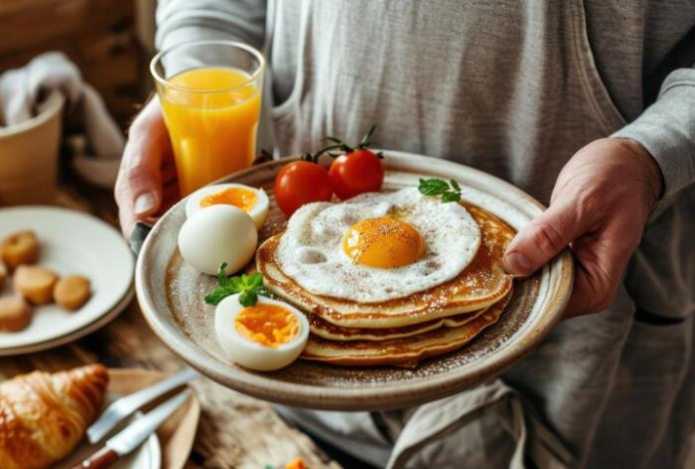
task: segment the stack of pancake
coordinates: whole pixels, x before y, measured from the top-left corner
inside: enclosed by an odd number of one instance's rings
[[[374,302],[363,302],[313,293],[287,274],[287,268],[279,259],[279,245],[286,232],[275,235],[263,243],[256,254],[256,268],[264,274],[266,288],[279,297],[294,305],[307,314],[311,327],[311,335],[302,355],[304,359],[346,366],[393,365],[413,367],[425,358],[450,352],[462,347],[487,327],[495,323],[503,312],[512,294],[512,278],[503,271],[502,260],[505,249],[515,234],[513,229],[492,214],[474,205],[461,202],[480,229],[480,242],[470,262],[453,278],[426,289],[397,298]]]

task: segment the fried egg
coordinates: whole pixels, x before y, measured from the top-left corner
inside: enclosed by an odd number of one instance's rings
[[[464,207],[456,203],[443,203],[437,198],[424,196],[415,188],[408,188],[390,193],[371,193],[362,195],[341,203],[314,203],[303,206],[290,219],[286,230],[280,240],[276,255],[278,264],[284,274],[293,279],[302,287],[313,294],[345,299],[362,303],[377,302],[403,297],[436,286],[457,276],[475,257],[481,241],[480,228]]]
[[[264,190],[245,185],[232,183],[226,183],[204,187],[191,194],[186,203],[186,216],[189,218],[200,211],[211,206],[222,205],[230,205],[238,208],[247,213],[252,218],[257,229],[260,229],[267,217],[269,209],[269,200]]]

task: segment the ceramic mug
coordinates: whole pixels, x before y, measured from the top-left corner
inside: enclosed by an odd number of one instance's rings
[[[54,203],[58,188],[58,159],[61,136],[62,122],[61,118],[64,100],[61,94],[53,92],[40,114],[24,122],[8,127],[0,127],[0,206]]]

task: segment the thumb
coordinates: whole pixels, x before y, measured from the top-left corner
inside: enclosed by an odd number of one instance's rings
[[[116,186],[116,199],[118,203],[121,228],[126,237],[129,237],[136,222],[147,218],[153,215],[161,205],[162,193],[161,176],[151,166],[143,164],[128,166],[121,169]]]
[[[159,208],[161,204],[161,196],[162,188],[161,177],[154,171],[140,167],[138,170],[132,171],[128,174],[130,187],[132,194],[132,210],[135,218],[140,219],[153,215]]]
[[[507,273],[526,276],[531,274],[541,267],[567,247],[574,240],[586,231],[587,225],[586,220],[582,220],[577,215],[576,210],[570,201],[556,200],[544,213],[535,219],[518,233],[507,248],[504,258],[504,266]]]
[[[156,140],[153,132],[147,133],[131,132],[130,138],[126,146],[123,157],[123,162],[118,177],[115,189],[115,194],[119,209],[119,216],[123,233],[129,236],[136,221],[152,216],[159,209],[162,199],[162,178],[160,168],[163,152],[161,143]]]

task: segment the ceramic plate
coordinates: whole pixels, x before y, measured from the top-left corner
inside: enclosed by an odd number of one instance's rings
[[[153,434],[137,449],[110,467],[114,469],[182,469],[187,461],[193,442],[200,413],[200,404],[194,392],[186,403],[178,410]],[[109,369],[110,381],[104,409],[118,398],[129,394],[151,385],[167,376],[163,373],[154,371],[133,369]],[[70,469],[103,446],[103,442],[95,445],[91,445],[85,441],[67,458],[55,466],[56,469]],[[144,414],[138,411],[132,419],[140,417]],[[127,423],[118,428],[124,428]],[[114,434],[119,430],[114,430]]]
[[[182,469],[188,460],[195,437],[201,409],[200,404],[195,392],[192,392],[186,403],[169,418],[156,432],[160,443],[162,458],[161,469]],[[110,390],[117,394],[126,395],[147,387],[167,377],[166,373],[151,370],[133,369],[109,369],[110,381]],[[194,391],[189,385],[188,390]]]
[[[80,329],[54,339],[24,346],[0,348],[0,356],[12,356],[36,352],[49,349],[73,342],[99,329],[114,320],[131,302],[135,295],[134,288],[131,287],[126,294],[116,306],[110,311],[95,321]]]
[[[178,231],[185,220],[185,200],[172,208],[156,225],[143,246],[136,270],[136,292],[146,319],[156,334],[183,359],[209,377],[233,389],[267,400],[294,406],[339,410],[366,410],[402,408],[444,397],[487,381],[500,373],[528,354],[551,330],[560,317],[570,293],[573,279],[573,266],[570,253],[564,252],[532,277],[515,283],[514,296],[498,323],[487,329],[465,347],[449,354],[424,361],[414,370],[391,367],[346,368],[299,360],[283,370],[270,373],[254,372],[235,365],[223,352],[216,341],[213,327],[214,309],[200,301],[200,296],[214,287],[215,279],[196,272],[182,260],[177,248]],[[384,190],[392,190],[408,186],[417,186],[419,177],[456,178],[463,187],[463,198],[493,213],[518,230],[543,211],[543,206],[526,193],[499,179],[474,169],[450,162],[411,154],[386,151],[384,163],[387,169]],[[264,188],[271,200],[271,213],[260,234],[263,239],[281,228],[286,220],[275,204],[272,189],[275,175],[288,159],[271,162],[234,174],[223,181],[247,184]]]
[[[17,231],[28,229],[35,231],[41,243],[39,264],[55,271],[60,275],[80,274],[89,278],[92,285],[92,296],[82,308],[74,312],[69,312],[55,305],[40,306],[35,308],[33,321],[25,330],[13,333],[0,333],[0,356],[24,351],[34,351],[51,347],[77,338],[94,329],[90,327],[105,316],[112,318],[127,304],[126,300],[132,287],[134,259],[126,243],[115,229],[95,217],[67,209],[47,207],[0,208],[0,240]],[[0,294],[7,295],[12,293],[10,278]]]

